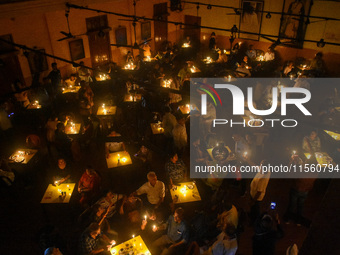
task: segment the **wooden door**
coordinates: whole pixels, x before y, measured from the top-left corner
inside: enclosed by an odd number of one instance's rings
[[[200,41],[200,29],[199,27],[189,26],[185,26],[184,31],[184,37],[185,37],[189,36],[192,42],[193,42],[198,45],[199,45]],[[188,15],[185,15],[185,24],[189,24],[201,26],[201,17]]]
[[[154,35],[155,49],[156,51],[160,50],[164,50],[162,48],[165,44],[167,40],[168,32],[168,27],[166,22],[156,21],[154,23]],[[167,7],[167,3],[161,3],[159,4],[155,4],[154,7],[154,18],[160,20],[167,21],[168,17]]]
[[[110,40],[109,33],[107,30],[106,32],[102,31],[93,31],[95,32],[90,32],[88,33],[89,45],[91,57],[92,67],[95,68],[99,66],[102,66],[109,63],[111,61],[111,57]]]

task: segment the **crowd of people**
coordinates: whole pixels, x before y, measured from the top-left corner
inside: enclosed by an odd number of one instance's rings
[[[237,254],[240,237],[248,225],[253,228],[252,248],[253,254],[275,254],[275,243],[285,236],[278,211],[263,204],[271,173],[260,171],[249,181],[239,176],[232,179],[221,179],[215,178],[195,180],[203,200],[192,206],[178,205],[176,198],[171,198],[170,191],[184,181],[189,181],[189,149],[191,140],[192,156],[197,162],[207,163],[210,159],[206,149],[214,148],[219,139],[212,129],[213,116],[198,116],[180,112],[180,106],[190,104],[190,78],[223,76],[242,77],[281,77],[296,78],[325,76],[326,72],[321,52],[309,63],[302,60],[293,60],[283,65],[273,45],[265,52],[254,49],[252,44],[245,48],[236,43],[229,55],[217,47],[216,35],[212,32],[208,50],[185,49],[194,47],[189,38],[185,38],[186,48],[168,43],[154,55],[150,51],[150,47],[135,58],[132,52],[128,52],[125,64],[134,64],[135,70],[123,70],[113,63],[92,72],[84,66],[84,62],[80,62],[77,72],[63,78],[56,63],[51,64],[52,70],[39,86],[26,89],[18,82],[16,86],[15,95],[1,105],[1,112],[7,112],[0,122],[4,156],[15,140],[34,132],[41,140],[33,146],[38,149],[47,148],[46,157],[50,167],[43,166],[48,183],[58,186],[63,183],[76,183],[74,194],[77,241],[72,247],[63,245],[55,239],[40,246],[43,254],[108,254],[111,247],[130,238],[130,233],[142,236],[152,254]],[[245,164],[262,166],[269,163],[263,148],[265,141],[257,142],[255,132],[237,132],[233,130],[228,133],[230,151],[226,162],[236,165]],[[303,216],[304,203],[314,183],[315,178],[296,180],[289,193],[289,204],[283,218],[286,223],[292,222],[308,227],[311,222]],[[126,151],[133,155],[133,172],[129,172],[123,179],[113,178],[107,181],[107,169],[98,169],[92,165],[110,158],[110,153]],[[322,146],[318,133],[314,129],[309,133],[305,131],[303,140],[298,142],[301,152],[320,152]],[[15,167],[8,166],[7,159],[2,159],[0,174],[3,187],[10,187],[14,181]],[[102,104],[118,106],[114,117],[102,118],[95,113]],[[160,122],[165,133],[155,138],[150,129],[150,123]],[[190,137],[190,121],[198,121],[202,137]],[[77,135],[67,134],[66,127],[80,122],[82,127]],[[286,158],[292,164],[302,164],[304,160],[299,152]],[[37,99],[42,104],[41,113],[35,115],[29,107]],[[249,197],[248,208],[234,206],[237,199]],[[140,94],[142,99],[131,102],[124,102],[124,96]],[[199,58],[203,55],[212,57],[214,62],[209,66]],[[99,82],[94,78],[103,73],[110,76],[109,80]],[[310,88],[307,84],[297,80],[292,86]],[[321,117],[329,114],[331,105],[319,112]],[[171,80],[170,91],[162,86],[164,80]],[[235,187],[239,192],[230,200],[229,191]],[[78,87],[78,92],[63,93],[64,89]],[[94,157],[94,151],[101,151],[103,157],[99,159]],[[201,70],[198,74],[192,71],[194,66]],[[215,111],[213,104],[208,103],[208,107]],[[260,95],[268,90],[261,88]],[[269,139],[279,139],[270,134]]]

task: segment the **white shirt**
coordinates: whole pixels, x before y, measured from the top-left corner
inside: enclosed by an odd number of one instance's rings
[[[256,174],[252,181],[250,185],[250,194],[253,199],[256,195],[258,191],[259,192],[261,193],[259,197],[258,196],[257,201],[262,201],[265,195],[267,186],[268,184],[271,173],[270,172],[263,174],[260,172]]]
[[[169,137],[170,136],[172,136],[172,132],[173,128],[177,125],[177,121],[175,116],[173,114],[169,113],[165,113],[164,117],[163,115],[163,120],[162,125],[164,129],[164,134]]]
[[[184,148],[187,144],[187,134],[185,125],[177,124],[172,131],[172,133],[174,141],[175,146],[179,149],[180,149]]]
[[[218,235],[217,240],[212,246],[210,250],[210,254],[217,255],[235,255],[237,251],[238,247],[237,240],[236,238],[232,239],[228,239],[226,236],[226,234],[222,232],[222,233]]]
[[[264,56],[264,60],[267,61],[271,61],[275,59],[275,54],[272,52],[266,52]]]
[[[160,199],[165,197],[165,186],[163,182],[157,180],[155,186],[152,186],[149,181],[144,184],[136,191],[137,195],[147,194],[147,198],[150,203],[154,205],[156,205],[159,201]]]

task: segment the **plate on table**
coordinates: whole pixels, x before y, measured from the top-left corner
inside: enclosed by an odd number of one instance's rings
[[[190,184],[186,186],[189,187],[187,188],[191,190],[194,189],[194,186]]]

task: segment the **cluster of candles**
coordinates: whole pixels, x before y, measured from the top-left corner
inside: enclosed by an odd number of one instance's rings
[[[143,247],[142,243],[139,243],[139,247],[137,245],[136,247],[136,242],[135,235],[132,235],[132,243],[126,243],[126,247],[128,250],[131,249],[134,250],[139,248],[140,251],[144,248]],[[113,239],[111,242],[111,253],[112,255],[116,255],[117,254],[117,250],[116,249],[112,249],[112,247],[116,245],[116,243]],[[150,255],[150,252],[148,251],[144,254],[146,255]],[[130,253],[127,254],[136,254],[132,251],[130,250]],[[120,249],[124,252],[124,248]],[[121,254],[121,251],[119,251],[119,254]],[[128,253],[123,253],[126,254]]]
[[[124,68],[124,69],[129,70],[134,70],[135,66],[133,63],[129,63],[125,65]]]
[[[70,122],[70,130],[73,134],[74,133],[76,132],[75,128],[75,124],[72,122]]]
[[[120,154],[118,154],[118,159],[117,160],[119,164],[121,160],[124,164],[127,160],[126,157],[122,157],[121,159]]]
[[[166,88],[170,88],[171,82],[172,84],[172,79],[167,79],[163,80],[163,87]]]
[[[182,47],[185,48],[191,47],[190,46],[190,44],[188,43],[183,43]]]
[[[63,189],[58,189],[58,193],[59,192],[61,196],[64,195],[66,195],[66,191],[61,190]],[[54,184],[57,185],[60,183],[57,181],[55,181]],[[67,189],[70,191],[69,185],[67,185]],[[69,192],[68,195],[71,196],[71,192]]]
[[[106,80],[108,79],[108,75],[106,74],[100,74],[99,76],[100,80],[103,80],[101,81]]]
[[[152,60],[150,56],[146,56],[145,59],[146,62],[151,62],[151,60]]]
[[[209,64],[213,62],[212,58],[208,56],[204,61],[207,63],[205,64]]]
[[[191,72],[194,73],[198,72],[197,68],[194,66],[193,65],[190,69]]]
[[[37,108],[41,108],[41,105],[39,105],[39,101],[35,100],[37,101],[34,101],[33,106],[35,106]]]

